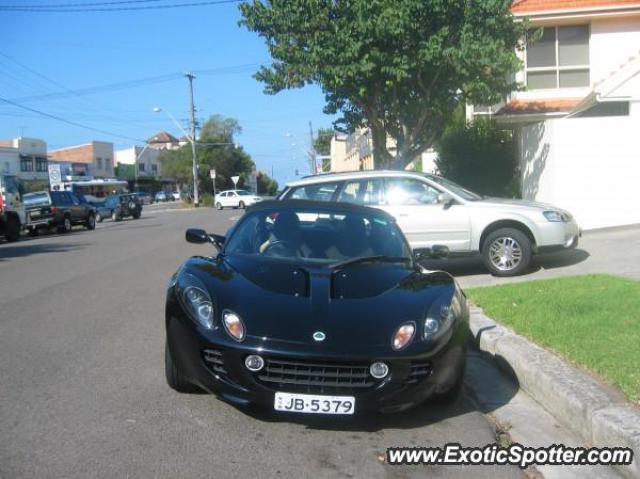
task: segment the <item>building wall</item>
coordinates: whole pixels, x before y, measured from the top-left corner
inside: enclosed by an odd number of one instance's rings
[[[12,147],[0,146],[0,173],[8,175],[17,175],[19,172],[19,157],[17,149]]]
[[[591,73],[591,84],[596,84],[618,69],[632,57],[640,55],[640,15],[631,18],[624,17],[613,19],[605,19],[601,20],[595,19],[591,22],[590,55]]]
[[[156,149],[134,146],[126,149],[115,151],[115,158],[116,164],[121,164],[134,165],[137,157],[137,173],[139,178],[154,178],[162,176],[160,158],[162,151]]]
[[[640,199],[638,192],[640,181],[640,103],[631,103],[629,117],[571,118],[552,120],[525,126],[520,131],[520,143],[522,178],[522,190],[524,198],[553,204],[568,210],[575,216],[579,224],[585,229],[640,223]]]
[[[2,150],[0,157],[0,171],[17,176],[23,180],[28,181],[34,180],[43,181],[48,179],[47,145],[45,141],[34,138],[21,137],[11,140],[5,140],[1,142],[0,150]]]
[[[87,175],[99,178],[110,178],[114,177],[114,153],[113,144],[109,142],[94,141],[88,144],[75,146],[50,152],[49,157],[54,162],[75,164],[74,170],[78,169],[78,165],[83,164],[87,164]]]

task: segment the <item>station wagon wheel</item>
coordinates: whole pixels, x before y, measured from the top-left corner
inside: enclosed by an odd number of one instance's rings
[[[532,252],[531,241],[523,232],[515,228],[501,228],[488,235],[484,242],[482,250],[483,261],[492,274],[499,276],[511,276],[520,274],[525,271],[530,262]]]
[[[217,210],[222,210],[223,208],[220,202],[217,202],[215,206]]]

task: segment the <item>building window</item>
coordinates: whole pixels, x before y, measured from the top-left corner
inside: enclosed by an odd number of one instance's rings
[[[102,162],[102,158],[97,158],[96,161],[98,170],[102,170],[103,166]]]
[[[104,161],[104,167],[106,171],[110,171],[111,169],[111,160],[109,158],[105,158]]]
[[[34,171],[34,167],[32,158],[21,158],[20,163],[20,171],[23,172],[30,172]]]
[[[584,25],[573,26],[551,27],[543,29],[542,37],[534,44],[527,47],[526,58],[526,83],[529,90],[580,87],[586,87],[590,86],[589,61],[589,25]]]
[[[139,171],[141,172],[145,172],[145,165],[144,163],[140,163],[139,166]]]
[[[156,174],[158,173],[158,165],[156,164],[152,164],[151,167],[153,173]]]
[[[574,118],[602,117],[621,116],[629,116],[629,102],[617,102],[608,102],[598,103],[590,108],[575,115]]]
[[[39,172],[47,172],[48,170],[48,163],[46,158],[36,158],[36,171]]]

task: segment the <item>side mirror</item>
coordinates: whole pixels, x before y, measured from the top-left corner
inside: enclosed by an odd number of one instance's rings
[[[192,243],[201,244],[205,243],[210,242],[209,236],[205,230],[193,228],[189,228],[191,229],[187,229],[185,236],[186,241]]]
[[[417,248],[413,250],[413,255],[415,260],[419,262],[426,259],[440,259],[445,258],[449,256],[449,247],[442,245],[434,245],[431,247],[427,247]]]
[[[224,245],[226,238],[223,236],[215,234],[208,234],[205,230],[194,228],[189,228],[186,232],[185,237],[186,241],[192,243],[200,244],[207,243],[211,243],[220,251]]]
[[[448,247],[443,245],[433,245],[431,248],[431,257],[435,259],[439,259],[446,258],[449,256],[450,251]]]

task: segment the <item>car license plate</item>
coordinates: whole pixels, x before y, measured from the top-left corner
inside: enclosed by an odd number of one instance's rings
[[[274,409],[278,411],[318,414],[351,415],[355,413],[355,397],[349,396],[334,396],[318,395],[298,394],[275,392]]]

